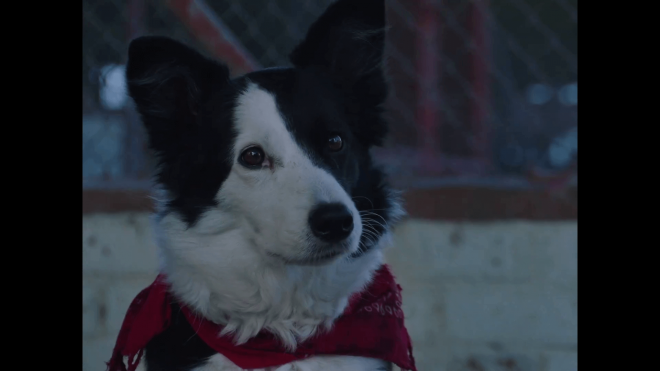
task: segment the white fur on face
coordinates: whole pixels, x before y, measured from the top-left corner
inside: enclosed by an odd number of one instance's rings
[[[348,259],[348,255],[357,250],[362,229],[360,216],[348,194],[330,174],[314,165],[291,136],[271,94],[251,84],[239,98],[235,116],[237,136],[232,153],[234,164],[230,173],[217,194],[218,206],[202,214],[197,223],[189,228],[176,213],[170,213],[157,222],[156,229],[163,260],[163,268],[177,296],[208,319],[225,325],[223,333],[233,333],[236,343],[242,343],[265,329],[276,335],[290,349],[316,332],[320,325],[329,326],[343,311],[350,295],[363,289],[382,262],[382,252],[376,247],[357,259]],[[320,202],[338,202],[344,204],[353,215],[355,226],[347,241],[345,254],[321,266],[289,265],[285,261],[300,261],[309,258],[316,244],[307,223],[310,210]],[[253,144],[262,148],[273,165],[257,170],[245,168],[236,162],[242,150]]]

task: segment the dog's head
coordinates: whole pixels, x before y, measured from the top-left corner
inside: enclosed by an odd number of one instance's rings
[[[160,37],[142,37],[131,42],[126,72],[129,91],[147,129],[150,145],[160,159],[156,180],[163,193],[159,218],[168,220],[170,246],[185,258],[217,270],[227,255],[256,257],[272,264],[307,265],[328,264],[342,257],[356,257],[368,250],[381,236],[394,215],[396,206],[383,179],[383,174],[373,164],[369,152],[371,147],[382,143],[387,131],[380,110],[388,91],[382,68],[385,31],[385,13],[383,0],[342,1],[332,5],[311,27],[306,37],[289,56],[294,67],[265,69],[232,80],[226,67],[171,39]]]

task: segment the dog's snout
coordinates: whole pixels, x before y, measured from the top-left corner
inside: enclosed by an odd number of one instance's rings
[[[351,233],[354,227],[353,218],[347,207],[339,203],[324,203],[314,208],[310,214],[309,219],[309,225],[314,235],[320,239],[327,242],[338,242],[348,237]]]

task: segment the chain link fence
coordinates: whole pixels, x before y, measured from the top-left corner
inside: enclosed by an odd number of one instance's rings
[[[387,105],[392,131],[386,146],[374,153],[396,176],[394,181],[403,187],[452,182],[503,182],[508,185],[553,184],[565,185],[577,179],[577,0],[386,0],[388,11],[387,65],[393,90]],[[128,42],[139,34],[169,35],[225,62],[236,74],[255,68],[288,65],[288,54],[303,37],[308,27],[332,1],[328,0],[83,0],[83,187],[146,187],[152,163],[139,120],[125,92],[123,72]]]

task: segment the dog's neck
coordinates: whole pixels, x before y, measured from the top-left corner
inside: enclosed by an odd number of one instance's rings
[[[245,342],[263,330],[267,330],[277,336],[288,349],[293,350],[296,346],[319,330],[330,326],[343,312],[351,295],[362,290],[369,282],[374,272],[382,263],[383,256],[379,245],[358,258],[341,258],[324,266],[304,266],[288,265],[260,257],[257,253],[245,247],[246,241],[235,231],[224,234],[221,239],[191,241],[182,239],[183,235],[171,230],[163,231],[163,225],[157,225],[158,244],[161,255],[161,270],[167,277],[177,298],[207,319],[224,325],[223,333],[232,334],[237,345]],[[232,250],[238,252],[227,257],[211,256],[212,252]],[[232,245],[214,249],[207,245],[212,242]],[[378,243],[382,244],[388,239],[385,235]]]

